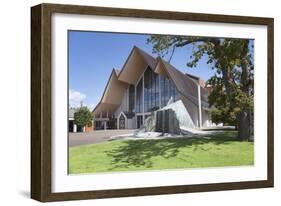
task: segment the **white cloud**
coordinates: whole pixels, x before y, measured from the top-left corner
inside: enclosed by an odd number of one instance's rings
[[[97,96],[96,101],[93,102],[95,103],[87,104],[83,101],[86,99],[86,95],[78,91],[71,89],[69,91],[69,106],[72,107],[79,107],[81,106],[81,102],[84,104],[82,105],[88,107],[91,112],[95,107],[99,101],[100,99],[100,97],[98,97]]]
[[[82,102],[85,100],[86,96],[86,95],[77,91],[70,89],[69,92],[69,103],[70,107],[78,107],[81,105],[81,101]]]

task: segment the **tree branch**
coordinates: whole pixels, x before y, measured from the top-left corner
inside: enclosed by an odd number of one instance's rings
[[[210,42],[214,44],[219,44],[219,40],[212,38],[198,38],[196,39],[186,40],[186,41],[175,44],[176,47],[182,47],[189,44],[197,42],[206,42],[206,41]]]
[[[168,61],[169,64],[171,60],[174,54],[174,53],[176,46],[174,44],[171,55]]]

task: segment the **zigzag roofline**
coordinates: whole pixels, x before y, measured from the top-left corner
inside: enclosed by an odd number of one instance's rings
[[[195,78],[199,80],[201,79],[200,78],[193,75],[185,74],[180,71],[173,66],[169,63],[159,57],[155,58],[148,54],[147,53],[136,46],[134,46],[126,60],[121,70],[119,71],[113,68],[110,76],[108,80],[102,96],[99,102],[93,110],[93,114],[100,105],[101,105],[108,87],[113,76],[113,74],[115,74],[117,78],[117,80],[121,82],[129,85],[131,83],[124,81],[124,77],[123,79],[121,79],[121,75],[125,75],[124,71],[125,72],[129,70],[125,68],[130,62],[130,61],[133,56],[133,55],[138,54],[145,63],[154,71],[159,64],[160,63],[162,63],[169,77],[174,83],[179,93],[187,98],[192,102],[198,106],[198,102],[194,99],[198,97],[196,96],[198,95],[190,95],[185,92],[181,87],[185,87],[190,88],[186,91],[190,92],[194,92],[194,88],[198,83],[204,92],[208,92],[197,82],[197,84]],[[175,81],[175,76],[178,76],[182,85],[179,84],[179,79]],[[140,73],[141,76],[145,70]]]

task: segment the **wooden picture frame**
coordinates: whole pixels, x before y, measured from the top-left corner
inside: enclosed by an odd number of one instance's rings
[[[274,110],[273,53],[274,21],[272,18],[250,17],[192,13],[144,10],[111,8],[71,5],[47,4],[41,4],[31,8],[31,198],[44,202],[101,198],[119,197],[168,194],[228,190],[258,188],[273,187],[274,179],[274,144],[273,140],[274,130]],[[208,184],[185,185],[177,186],[173,185],[157,187],[125,189],[118,189],[87,191],[71,192],[53,193],[51,189],[52,182],[51,141],[51,124],[52,120],[51,109],[51,89],[52,85],[51,76],[51,16],[55,13],[60,13],[84,15],[90,15],[109,16],[162,19],[202,22],[214,22],[239,24],[262,25],[267,26],[267,52],[268,98],[267,100],[268,104],[267,113],[268,111],[267,140],[268,144],[267,149],[267,180]]]

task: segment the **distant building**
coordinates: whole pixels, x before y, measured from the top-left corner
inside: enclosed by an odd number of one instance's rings
[[[178,100],[182,100],[192,120],[193,126],[198,128],[211,125],[209,114],[209,107],[208,102],[209,88],[205,90],[205,82],[198,77],[188,74],[184,74],[171,65],[160,58],[156,59],[143,51],[139,47],[134,47],[126,61],[121,71],[113,69],[108,81],[101,100],[93,110],[94,120],[94,125],[95,129],[130,129],[139,128],[143,125],[146,118],[151,115],[151,111],[157,110],[167,105],[168,102],[174,102]]]
[[[87,125],[83,127],[79,126],[74,123],[74,113],[79,109],[77,108],[69,108],[68,113],[69,111],[68,118],[68,131],[71,132],[88,132],[93,131],[94,127],[93,122],[93,120],[91,125]]]

